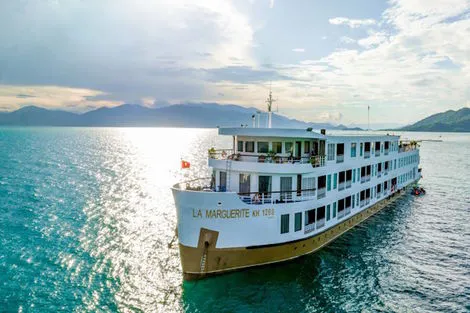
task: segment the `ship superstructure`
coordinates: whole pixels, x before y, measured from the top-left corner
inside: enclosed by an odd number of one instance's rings
[[[209,149],[208,162],[213,171],[212,177],[175,185],[173,189],[178,221],[178,233],[181,261],[184,274],[188,280],[233,270],[283,261],[313,252],[375,213],[391,201],[405,188],[420,179],[418,143],[401,141],[399,136],[370,134],[341,136],[315,132],[310,129],[243,128],[219,128],[219,135],[233,136],[233,146],[228,149]]]

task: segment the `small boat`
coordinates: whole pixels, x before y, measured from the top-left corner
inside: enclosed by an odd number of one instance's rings
[[[425,195],[426,193],[425,189],[421,187],[415,186],[414,186],[411,191],[411,194],[416,196]]]

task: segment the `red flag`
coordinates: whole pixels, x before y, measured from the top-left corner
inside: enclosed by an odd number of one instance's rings
[[[190,168],[190,162],[188,162],[184,160],[182,160],[181,163],[181,168],[183,169],[187,168]]]

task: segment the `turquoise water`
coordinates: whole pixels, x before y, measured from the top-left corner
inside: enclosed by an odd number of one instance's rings
[[[470,312],[470,134],[442,134],[443,142],[423,142],[420,152],[424,178],[421,183],[427,191],[427,196],[417,198],[407,195],[319,252],[288,263],[244,271],[196,282],[182,282],[177,245],[168,246],[174,234],[175,216],[173,201],[169,188],[174,182],[203,175],[207,173],[206,150],[213,145],[230,146],[230,138],[217,138],[215,130],[177,129],[10,128],[0,128],[0,312],[246,312]],[[404,135],[424,139],[437,139],[441,134],[418,133]],[[191,162],[191,169],[183,171],[179,169],[181,157]]]

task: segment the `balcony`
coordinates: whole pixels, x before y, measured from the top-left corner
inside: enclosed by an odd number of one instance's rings
[[[345,211],[345,215],[346,215],[350,214],[351,210],[351,206],[347,207],[346,207],[344,211]]]
[[[363,207],[365,204],[365,200],[361,200],[360,203],[360,207]]]
[[[380,150],[375,150],[375,157],[379,157],[380,155]]]
[[[389,151],[389,149],[387,148],[385,149],[384,150],[384,155],[388,155]]]
[[[300,190],[300,193],[296,190],[283,191],[261,192],[238,193],[239,197],[244,203],[253,205],[270,204],[287,203],[307,201],[315,199],[315,194],[316,188],[306,189]]]
[[[347,180],[346,183],[346,188],[350,188],[352,185],[352,181],[351,180]]]
[[[323,188],[319,188],[317,191],[317,199],[321,199],[325,197],[326,195],[326,189],[324,186]]]
[[[365,151],[364,154],[364,158],[367,158],[365,159],[370,158],[370,151]]]
[[[338,211],[337,219],[338,218],[339,219],[343,217],[344,217],[345,213],[345,210],[340,210],[342,211]]]
[[[319,220],[316,222],[316,227],[317,229],[322,228],[325,224],[325,220],[324,218]]]
[[[336,158],[336,162],[338,163],[340,163],[344,162],[344,154],[340,154],[342,155],[337,155]]]

